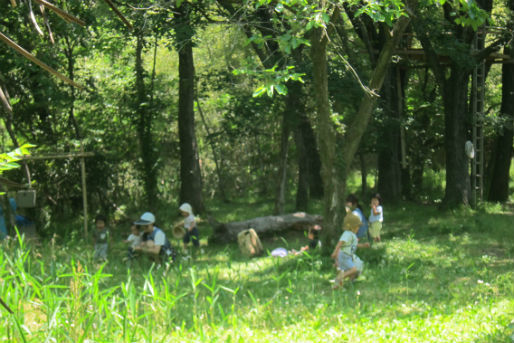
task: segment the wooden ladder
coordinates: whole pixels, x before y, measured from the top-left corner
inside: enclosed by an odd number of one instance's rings
[[[472,87],[472,100],[473,98],[472,109],[473,124],[472,133],[472,141],[475,153],[474,157],[471,161],[472,165],[471,170],[471,203],[472,207],[476,208],[478,204],[483,201],[484,191],[484,142],[483,127],[485,114],[484,111],[485,81],[485,64],[483,60],[476,64],[473,70]],[[474,44],[474,48],[475,52],[484,48],[485,42],[485,31],[479,28],[475,35]]]

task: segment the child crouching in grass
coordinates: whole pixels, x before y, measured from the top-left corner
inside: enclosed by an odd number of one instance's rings
[[[344,280],[346,278],[353,280],[362,272],[363,267],[363,263],[355,253],[359,244],[356,234],[362,224],[361,220],[357,216],[352,213],[348,213],[344,219],[343,228],[344,231],[339,240],[331,256],[332,258],[336,260],[336,264],[338,272],[333,289],[337,289],[343,286]]]

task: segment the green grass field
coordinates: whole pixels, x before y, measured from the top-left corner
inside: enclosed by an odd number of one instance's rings
[[[142,260],[129,269],[121,260],[126,250],[120,242],[112,245],[110,261],[103,266],[91,262],[92,246],[83,242],[46,242],[39,244],[28,242],[3,241],[0,252],[0,295],[13,311],[12,315],[0,308],[0,341],[13,342],[336,342],[514,342],[514,215],[511,208],[491,205],[478,211],[464,210],[441,212],[434,207],[406,204],[393,208],[385,207],[384,241],[370,249],[356,252],[366,263],[364,273],[356,282],[346,284],[342,290],[332,291],[330,281],[335,275],[331,259],[316,254],[276,258],[266,256],[250,259],[241,256],[236,245],[204,247],[205,253],[191,260],[157,268]],[[217,217],[226,220],[234,220],[246,213],[263,214],[267,204],[250,206],[215,208]],[[278,246],[297,248],[306,241],[301,233],[267,238],[263,242],[268,250]],[[207,226],[200,226],[204,233],[208,232]]]

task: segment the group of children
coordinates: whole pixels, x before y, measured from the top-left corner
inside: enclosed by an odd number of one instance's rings
[[[349,195],[346,200],[346,207],[347,213],[343,223],[343,232],[331,256],[334,260],[338,271],[334,285],[334,289],[341,288],[345,279],[354,280],[362,271],[364,262],[355,254],[358,247],[370,247],[372,242],[380,242],[383,218],[384,218],[380,195],[376,194],[371,200],[371,211],[368,219],[364,216],[363,211],[355,195]],[[110,233],[106,225],[106,218],[100,214],[95,220],[96,230],[93,236],[95,249],[94,259],[106,260],[110,238]],[[194,247],[199,247],[199,233],[191,205],[185,202],[178,208],[184,218],[183,227],[185,232],[183,238],[184,249],[186,250],[188,245],[191,240]],[[133,223],[131,227],[131,233],[124,242],[129,245],[128,250],[128,258],[132,259],[140,251],[145,251],[143,247],[149,238],[140,228],[141,220]],[[301,248],[298,253],[315,248],[318,243],[318,233],[321,228],[315,225],[309,232],[309,244]],[[151,224],[156,220],[152,213],[147,212],[141,218],[148,214],[152,217]],[[368,243],[358,243],[368,237]]]
[[[383,218],[383,209],[381,205],[381,196],[377,194],[371,198],[371,211],[368,222],[366,219],[355,195],[347,196],[346,203],[347,214],[344,219],[343,226],[343,232],[331,256],[335,260],[335,264],[338,271],[333,288],[336,289],[342,287],[345,279],[353,280],[363,271],[363,262],[355,253],[358,247],[370,247],[372,242],[381,242],[381,233]],[[366,243],[359,243],[359,241],[364,239],[367,235],[369,241]]]
[[[141,252],[147,252],[146,245],[153,245],[155,239],[152,234],[155,230],[161,230],[153,227],[156,218],[149,212],[145,212],[140,219],[132,224],[130,229],[131,233],[123,242],[128,245],[127,259],[131,260]],[[107,260],[109,245],[111,241],[110,231],[107,226],[107,222],[106,217],[102,215],[98,215],[95,219],[95,223],[96,229],[93,234],[94,252],[94,260]],[[183,226],[184,230],[184,235],[182,239],[185,251],[191,240],[194,247],[199,247],[199,233],[193,211],[191,205],[187,203],[183,203],[179,208],[180,213],[184,218]],[[171,246],[164,233],[164,244],[170,245],[167,250],[172,250]],[[146,226],[151,224],[152,228],[147,233]],[[173,253],[168,252],[166,255],[173,256]],[[150,216],[153,219],[149,220]],[[157,245],[161,244],[158,241]]]

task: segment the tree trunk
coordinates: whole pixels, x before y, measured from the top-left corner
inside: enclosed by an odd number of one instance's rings
[[[325,194],[324,198],[325,208],[323,239],[328,246],[332,246],[337,236],[336,230],[341,223],[344,213],[342,209],[342,197],[346,189],[346,180],[350,171],[350,167],[370,118],[377,99],[375,95],[381,89],[395,48],[409,22],[409,18],[403,17],[393,26],[392,36],[387,39],[380,53],[369,83],[369,88],[373,93],[367,93],[361,101],[357,115],[348,123],[343,142],[343,146],[341,150],[340,169],[335,172],[335,140],[336,136],[330,114],[330,107],[328,99],[328,92],[326,60],[326,48],[327,40],[321,31],[315,31],[311,40],[311,49],[313,68],[314,90],[317,102],[318,130],[319,147],[322,164],[322,174]]]
[[[320,156],[318,150],[318,146],[313,128],[309,119],[305,112],[305,104],[302,108],[298,108],[296,115],[296,123],[294,131],[295,142],[297,151],[298,165],[298,183],[296,201],[296,206],[297,210],[307,210],[310,197],[319,198],[323,197],[323,182],[321,176],[321,165]]]
[[[384,119],[381,127],[377,144],[378,156],[378,191],[388,202],[401,200],[402,190],[402,185],[400,159],[401,159],[400,142],[400,133],[401,125],[399,116],[401,112],[400,104],[400,100],[402,89],[398,87],[396,68],[399,66],[390,69],[386,78],[382,91],[382,101],[384,113]]]
[[[328,41],[325,30],[315,29],[312,34],[311,41],[311,58],[313,66],[313,93],[315,94],[317,114],[317,121],[318,132],[317,132],[321,163],[321,173],[324,189],[324,204],[323,241],[327,243],[327,248],[333,246],[336,235],[336,231],[341,221],[341,204],[339,191],[341,190],[335,170],[335,160],[336,132],[331,117],[331,113],[328,90],[328,81],[326,49]]]
[[[367,169],[366,164],[365,157],[364,153],[361,152],[359,155],[359,159],[361,170],[361,191],[362,195],[366,195],[368,187],[367,186]]]
[[[298,213],[279,215],[281,216],[274,216],[260,217],[238,222],[223,223],[219,223],[211,218],[209,220],[210,224],[213,228],[214,233],[209,239],[209,243],[228,243],[237,240],[237,234],[242,231],[252,228],[261,236],[268,234],[274,234],[293,229],[298,230],[308,230],[310,226],[322,224],[322,216],[307,214],[303,212],[298,212]]]
[[[321,159],[315,134],[309,119],[305,115],[305,120],[302,121],[303,124],[301,125],[302,135],[304,139],[304,144],[307,148],[306,152],[306,156],[309,168],[308,172],[309,180],[309,188],[310,196],[314,198],[319,198],[323,197],[324,193],[323,183],[321,175]]]
[[[287,185],[287,175],[288,155],[289,149],[290,127],[290,121],[288,117],[288,110],[287,107],[283,114],[281,135],[279,163],[277,182],[277,190],[275,199],[274,214],[280,214],[284,213],[286,187]]]
[[[468,88],[469,72],[452,63],[450,77],[445,81],[443,89],[443,99],[445,114],[445,151],[446,173],[446,184],[444,204],[449,207],[454,207],[461,204],[469,205],[470,195],[469,162],[465,152],[464,147],[467,137],[466,123],[468,119],[468,114],[466,110]]]
[[[514,64],[504,63],[502,67],[502,97],[501,112],[500,116],[505,119],[505,123],[498,133],[495,139],[494,149],[491,155],[490,168],[490,184],[487,197],[489,201],[500,202],[504,202],[508,200],[509,194],[509,175],[510,167],[513,156],[513,139],[514,133],[513,129],[514,115]],[[511,56],[514,52],[514,47],[512,44],[504,47],[504,53]],[[511,7],[514,7],[514,1],[511,1]]]
[[[152,114],[148,107],[148,96],[144,79],[145,73],[143,62],[144,37],[142,32],[137,32],[136,37],[135,64],[136,80],[135,84],[136,88],[136,99],[138,136],[142,163],[139,168],[143,179],[145,194],[145,200],[148,207],[153,208],[156,202],[157,196],[156,154],[154,153],[154,149],[152,135]]]
[[[194,105],[194,79],[195,75],[193,55],[193,41],[192,43],[193,32],[190,21],[190,6],[187,2],[183,2],[180,6],[175,8],[175,28],[177,48],[179,57],[179,90],[178,121],[181,169],[180,170],[181,181],[180,196],[180,202],[187,202],[192,205],[196,213],[200,213],[204,211],[204,207],[202,193],[202,184],[197,144],[195,132]]]
[[[309,195],[309,166],[307,156],[307,148],[305,144],[305,138],[302,132],[301,125],[303,125],[303,120],[306,119],[308,120],[302,112],[297,120],[301,121],[296,123],[293,133],[297,152],[298,170],[298,178],[296,198],[296,211],[308,211]]]

